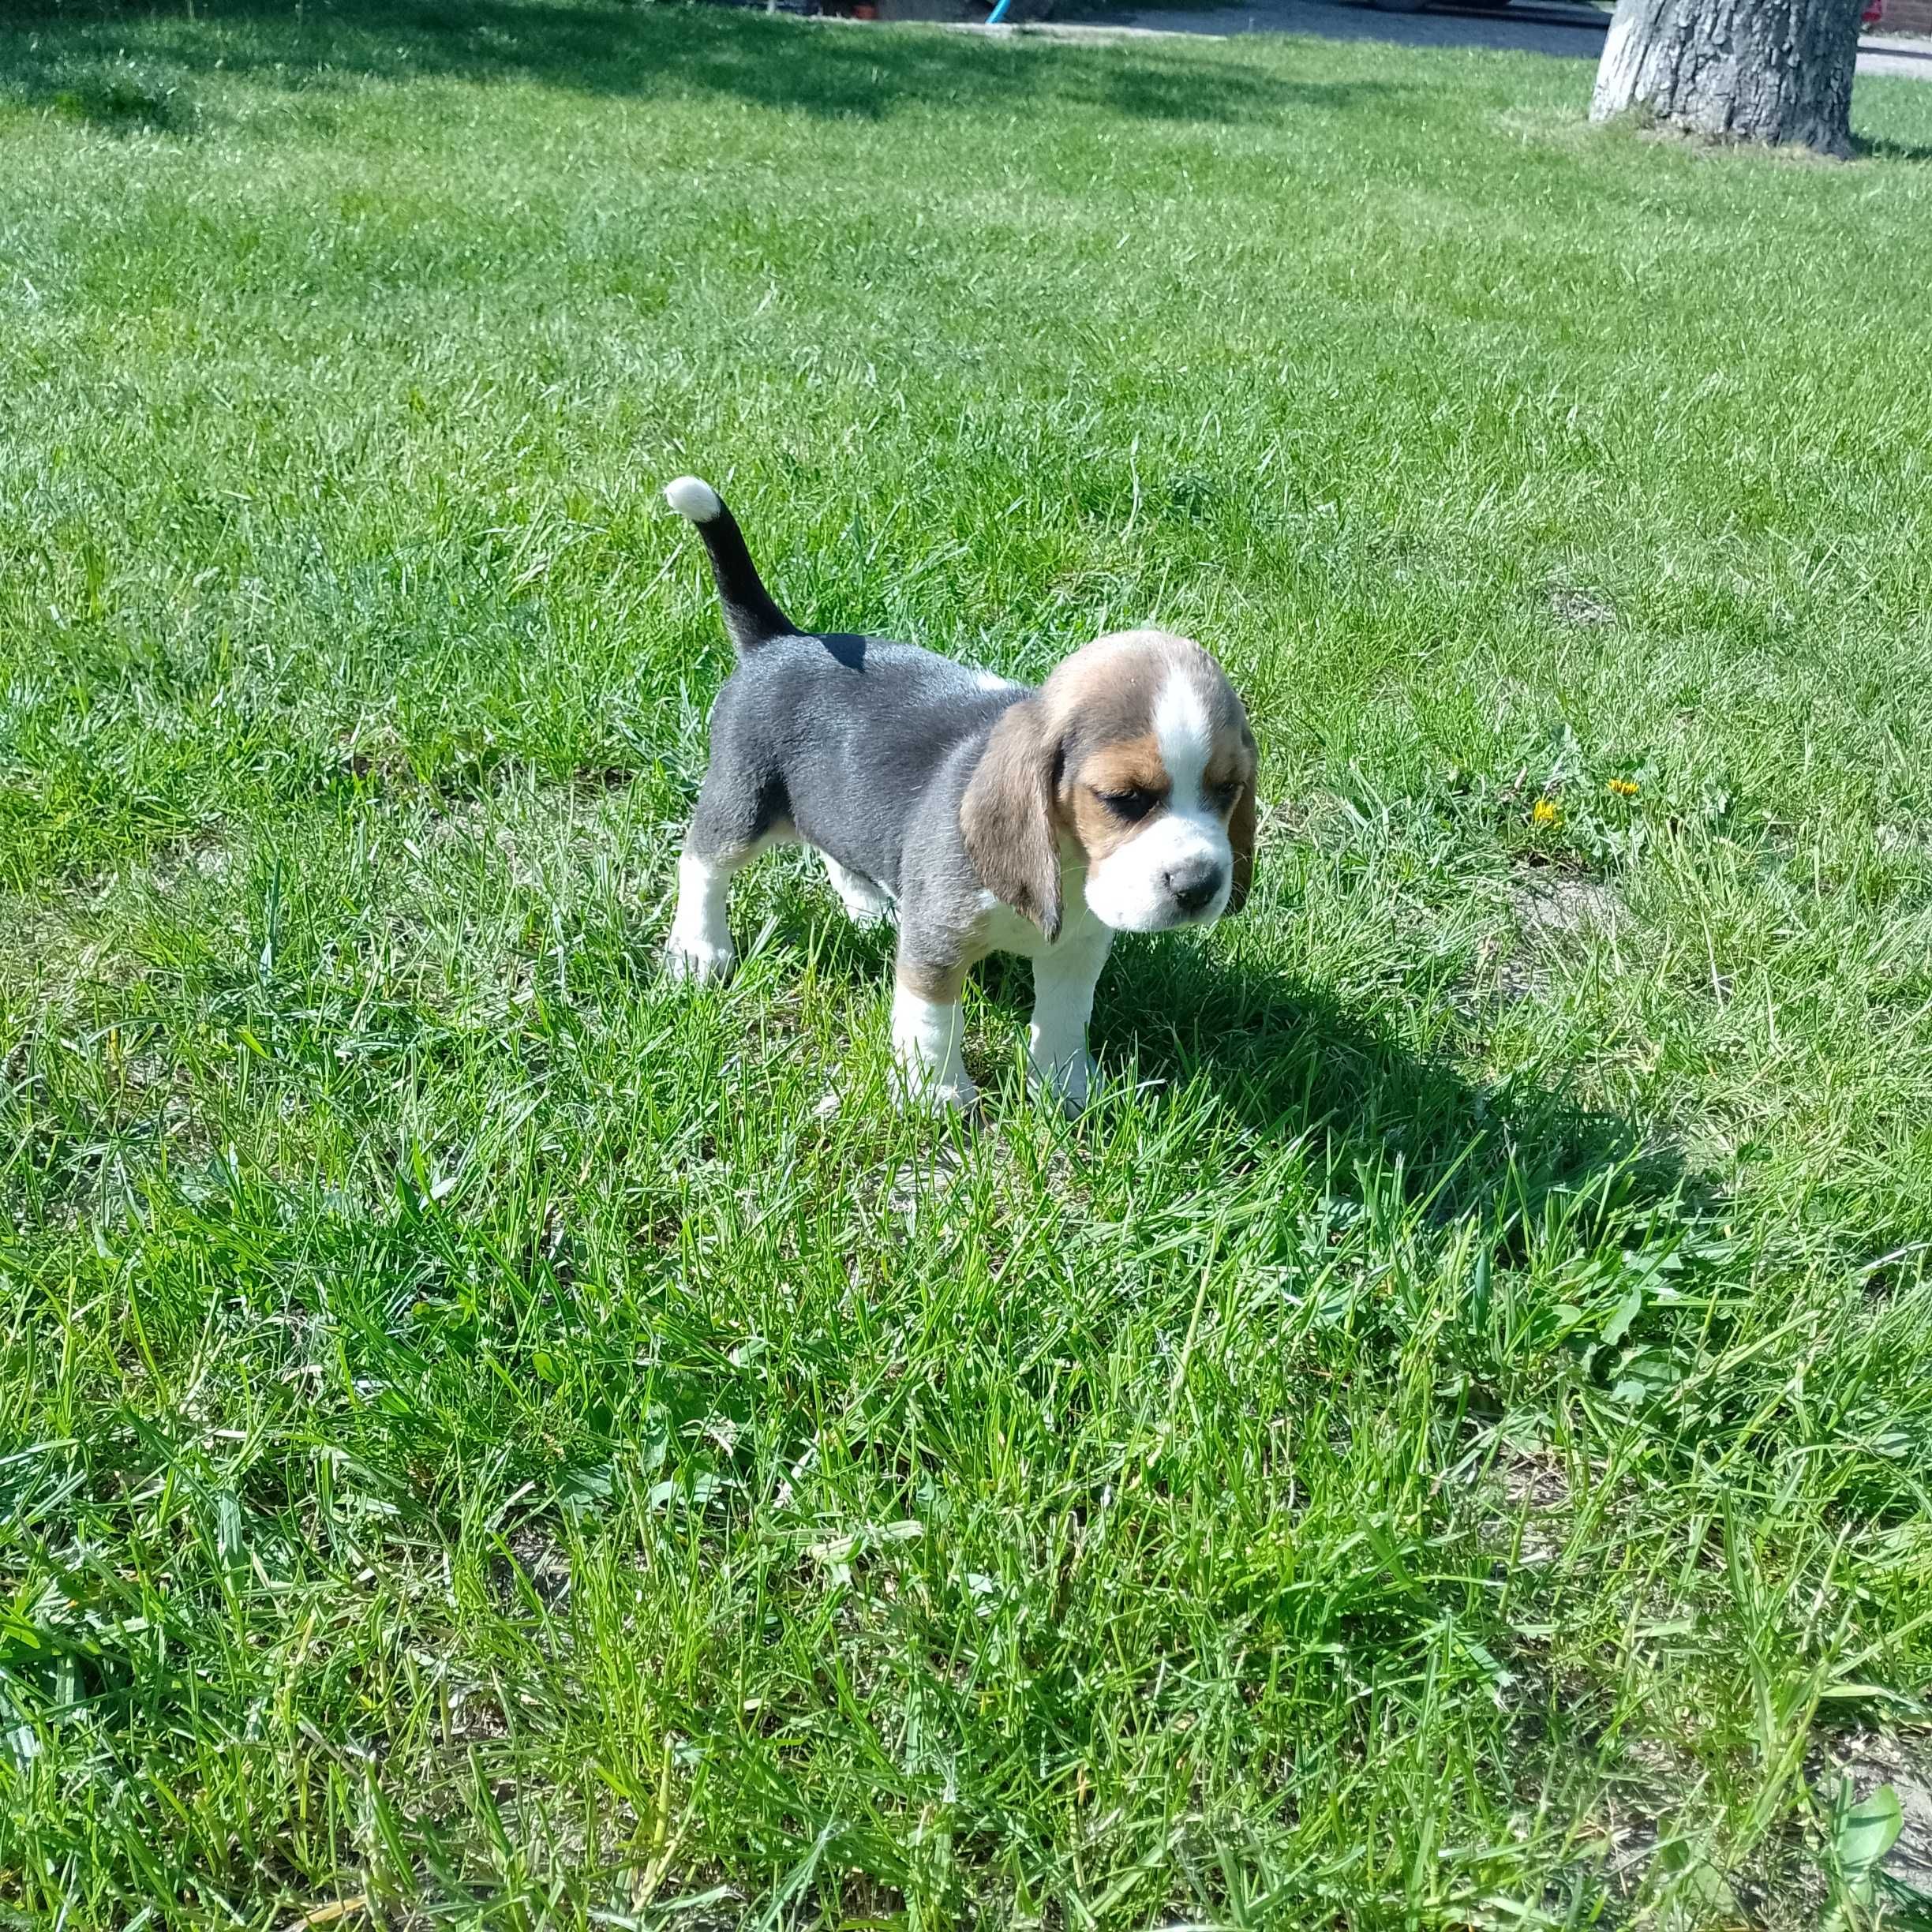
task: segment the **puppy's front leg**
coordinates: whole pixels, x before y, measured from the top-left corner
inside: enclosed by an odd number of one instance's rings
[[[1070,932],[1034,959],[1035,1000],[1028,1039],[1029,1061],[1034,1083],[1057,1097],[1072,1111],[1086,1105],[1095,1077],[1095,1065],[1087,1048],[1087,1032],[1097,983],[1109,954],[1113,936],[1110,930],[1096,926],[1091,932]]]
[[[899,1075],[908,1100],[927,1105],[970,1106],[977,1098],[977,1089],[965,1071],[963,1058],[963,966],[934,970],[910,963],[901,950],[893,1013],[893,1045]]]

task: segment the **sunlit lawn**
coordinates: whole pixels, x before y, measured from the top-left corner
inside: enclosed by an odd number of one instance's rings
[[[1931,1784],[1932,1238],[1932,89],[1861,83],[1862,159],[1840,169],[1587,130],[1586,65],[1291,40],[1049,44],[564,0],[208,6],[193,14],[38,10],[0,30],[0,1917],[21,1927],[439,1924],[1388,1926],[1818,1923],[1829,1893],[1880,1901],[1837,1792]],[[1110,1096],[1073,1127],[1030,1107],[1013,1069],[1025,972],[990,972],[970,1007],[987,1108],[972,1132],[893,1115],[884,1078],[890,938],[847,930],[818,873],[775,859],[740,889],[738,981],[692,995],[656,973],[676,842],[726,652],[695,547],[657,489],[690,468],[725,485],[784,603],[821,625],[882,629],[1029,676],[1101,629],[1151,617],[1208,642],[1249,695],[1269,800],[1256,902],[1215,934],[1119,948],[1096,1017]]]

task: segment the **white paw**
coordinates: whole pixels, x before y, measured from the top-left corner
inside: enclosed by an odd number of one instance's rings
[[[1057,1099],[1069,1114],[1080,1111],[1098,1092],[1101,1084],[1098,1068],[1091,1054],[1084,1051],[1076,1057],[1046,1066],[1035,1062],[1030,1068],[1031,1084],[1036,1092]]]
[[[977,1085],[963,1075],[951,1080],[934,1080],[922,1069],[902,1067],[895,1084],[900,1104],[904,1110],[943,1113],[949,1110],[970,1110],[976,1103],[979,1096]]]
[[[881,894],[866,897],[841,894],[841,900],[847,915],[854,925],[863,930],[874,928],[886,923],[892,912],[891,901]]]
[[[915,1108],[969,1107],[977,1099],[977,1089],[964,1069],[960,1048],[964,1023],[958,1002],[931,1002],[901,983],[896,987],[892,1027],[895,1081],[902,1104]]]
[[[720,946],[710,942],[674,933],[665,943],[665,961],[667,975],[673,981],[700,985],[718,983],[728,978],[736,962],[735,951],[728,945]]]

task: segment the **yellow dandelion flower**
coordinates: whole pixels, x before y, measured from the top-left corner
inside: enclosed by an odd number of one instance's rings
[[[1625,778],[1617,777],[1608,781],[1608,788],[1612,794],[1626,798],[1637,796],[1640,788],[1637,783]]]
[[[1562,817],[1559,809],[1553,801],[1547,799],[1537,800],[1533,807],[1532,815],[1533,822],[1540,826],[1556,826],[1561,823]]]

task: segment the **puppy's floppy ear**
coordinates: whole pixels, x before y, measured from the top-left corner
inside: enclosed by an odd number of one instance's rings
[[[1037,698],[1028,698],[1011,706],[996,723],[962,799],[959,818],[968,856],[983,886],[1037,924],[1049,942],[1057,938],[1061,926],[1061,897],[1054,799],[1061,755],[1059,745],[1047,735],[1043,708]]]
[[[1242,788],[1230,814],[1228,831],[1232,859],[1230,890],[1222,916],[1239,912],[1247,900],[1252,886],[1256,832],[1256,779],[1251,779]]]

